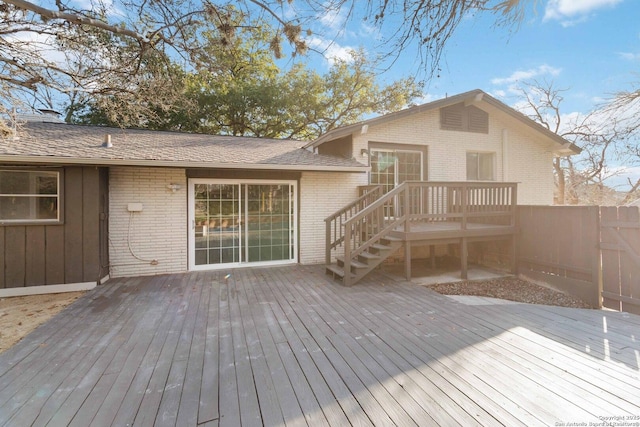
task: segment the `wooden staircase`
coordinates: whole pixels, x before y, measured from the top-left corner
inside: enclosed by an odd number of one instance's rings
[[[331,264],[326,266],[327,273],[332,275],[336,279],[341,280],[343,284],[354,284],[360,280],[377,267],[402,246],[402,240],[391,236],[382,238],[376,243],[370,246],[369,249],[361,253],[356,258],[351,259],[350,266],[351,274],[349,280],[344,280],[345,272],[345,256],[336,256],[336,264]]]
[[[397,206],[397,202],[405,190],[406,185],[402,185],[383,195],[381,187],[376,187],[352,203],[326,219],[327,235],[326,272],[342,282],[346,286],[353,285],[377,267],[400,248],[404,240],[391,236],[392,232],[404,223],[406,216],[401,214],[402,209]],[[332,251],[343,248],[343,253],[334,255]]]
[[[466,279],[469,241],[479,241],[512,239],[513,272],[515,269],[515,254],[517,183],[407,181],[383,195],[381,186],[372,187],[356,200],[326,219],[326,272],[341,280],[344,285],[351,286],[377,267],[403,245],[405,249],[405,272],[407,279],[411,277],[411,244],[431,245],[435,242],[452,242],[460,244],[461,277]]]

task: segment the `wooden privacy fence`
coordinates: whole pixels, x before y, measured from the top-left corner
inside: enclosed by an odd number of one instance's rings
[[[519,233],[518,238],[518,272],[532,279],[545,282],[560,290],[580,298],[596,307],[603,307],[640,314],[640,215],[637,207],[559,206],[518,206]]]
[[[640,314],[640,216],[638,207],[602,207],[600,221],[600,245],[602,256],[602,285],[603,307]]]
[[[599,235],[599,215],[597,206],[518,206],[518,223],[520,230],[518,237],[518,272],[532,279],[547,283],[558,289],[582,299],[595,307],[600,307],[598,233]]]

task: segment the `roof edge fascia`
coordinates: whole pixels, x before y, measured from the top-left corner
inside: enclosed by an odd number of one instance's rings
[[[309,165],[276,165],[260,163],[254,164],[215,163],[207,162],[173,161],[147,160],[109,159],[82,158],[27,156],[14,156],[0,155],[0,162],[5,163],[15,163],[69,165],[114,166],[166,167],[183,168],[212,169],[233,169],[299,171],[338,172],[359,172],[361,173],[369,171],[369,166],[364,165],[360,166],[331,166]]]

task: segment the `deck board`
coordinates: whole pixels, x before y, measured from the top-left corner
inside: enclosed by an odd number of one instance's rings
[[[218,278],[210,274],[203,278],[203,286],[211,286],[211,290],[208,303],[208,309],[203,366],[203,375],[201,379],[201,383],[200,398],[198,412],[198,424],[211,423],[219,419],[218,398],[219,394],[219,306],[220,288]]]
[[[392,279],[379,271],[352,288],[341,287],[324,275],[321,266],[294,266],[194,273],[112,280],[90,292],[0,356],[0,425],[178,425],[182,426],[321,425],[551,425],[558,423],[598,421],[599,416],[640,415],[640,344],[637,339],[640,317],[623,313],[516,304],[469,305],[413,284]]]

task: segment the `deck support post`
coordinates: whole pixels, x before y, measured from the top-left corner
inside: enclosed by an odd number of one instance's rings
[[[412,276],[411,273],[411,243],[409,240],[405,240],[405,276],[407,281],[410,281]]]
[[[517,239],[517,235],[514,233],[511,238],[511,273],[515,275],[518,275],[518,262]]]
[[[435,269],[436,267],[436,256],[435,247],[434,245],[430,245],[429,248],[429,252],[431,269]]]
[[[463,237],[462,239],[461,237],[461,279],[466,280],[468,279],[467,262],[468,264],[468,245],[467,238]]]

